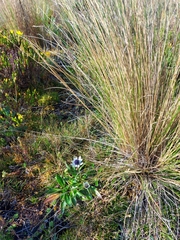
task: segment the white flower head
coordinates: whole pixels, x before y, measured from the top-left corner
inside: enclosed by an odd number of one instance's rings
[[[91,185],[87,182],[84,182],[83,185],[85,189],[88,189],[90,186]]]
[[[73,159],[73,160],[71,164],[74,168],[78,168],[83,164],[83,160],[82,160],[81,156],[77,157],[75,156]]]

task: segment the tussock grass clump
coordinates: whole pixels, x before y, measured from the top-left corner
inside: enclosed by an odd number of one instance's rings
[[[179,4],[175,1],[157,1],[153,0],[133,1],[103,1],[99,0],[91,1],[70,1],[62,0],[55,3],[61,17],[62,25],[59,29],[60,34],[64,34],[67,39],[66,43],[55,33],[51,32],[59,50],[56,54],[59,59],[66,57],[67,66],[50,66],[50,70],[67,87],[67,83],[58,72],[63,72],[78,90],[78,95],[87,99],[98,112],[98,120],[113,140],[119,156],[114,161],[109,170],[103,173],[107,178],[107,183],[116,188],[118,194],[126,195],[131,188],[130,204],[124,220],[124,239],[167,239],[167,235],[176,240],[180,233],[179,227],[180,161],[180,144],[179,140],[180,134],[180,103],[179,80],[180,51]]]

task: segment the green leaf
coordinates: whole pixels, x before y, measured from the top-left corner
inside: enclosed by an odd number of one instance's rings
[[[77,202],[76,196],[75,195],[73,191],[70,192],[71,200],[73,205],[76,206]]]
[[[47,190],[47,194],[60,193],[62,191],[58,188],[50,188]]]
[[[92,186],[91,185],[89,189],[88,189],[91,193],[95,193],[96,191],[96,187]]]
[[[99,182],[98,181],[96,178],[95,182],[95,186],[98,187]]]
[[[53,227],[54,225],[54,221],[50,221],[49,224],[50,227]]]
[[[82,189],[84,190],[80,190],[80,193],[88,199],[91,200],[92,199],[92,195],[90,193],[87,189]]]
[[[19,214],[17,213],[13,215],[13,218],[16,219],[19,217]]]
[[[77,203],[77,201],[76,197],[72,197],[71,199],[72,201],[72,203],[75,207]]]
[[[64,187],[65,186],[65,182],[63,178],[58,174],[56,174],[56,177],[55,177],[58,183],[61,187]]]
[[[61,212],[63,215],[67,204],[64,200],[61,204]]]
[[[67,204],[67,205],[72,206],[72,201],[70,195],[66,194],[64,195],[64,199]]]
[[[74,177],[77,175],[78,171],[74,168],[71,166],[69,166],[67,170],[70,175]]]
[[[81,197],[85,196],[79,191],[77,191],[76,194],[76,196]]]
[[[47,215],[48,214],[52,211],[52,208],[47,208],[46,211]]]

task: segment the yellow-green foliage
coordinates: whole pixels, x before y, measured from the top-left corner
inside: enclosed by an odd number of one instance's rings
[[[38,104],[42,106],[46,106],[51,104],[56,103],[59,97],[57,92],[48,92],[50,93],[46,93],[41,96],[38,101]]]

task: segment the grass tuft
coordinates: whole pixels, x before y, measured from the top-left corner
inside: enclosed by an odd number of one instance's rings
[[[178,177],[179,173],[179,155],[180,145],[179,141],[180,131],[179,123],[180,109],[179,72],[180,54],[179,5],[173,1],[131,1],[125,2],[117,1],[77,1],[73,3],[65,1],[56,1],[57,6],[64,17],[64,21],[60,29],[68,39],[66,45],[56,33],[51,32],[57,44],[57,58],[62,59],[66,54],[66,60],[71,67],[50,66],[50,71],[68,88],[67,82],[57,72],[63,72],[78,90],[78,94],[71,87],[70,91],[77,96],[89,101],[92,106],[99,113],[97,118],[105,130],[114,141],[118,154],[111,166],[104,174],[106,176],[110,175],[106,182],[112,187],[116,187],[118,193],[126,195],[130,192],[130,203],[124,221],[124,234],[126,239],[151,239],[164,238],[168,235],[177,240],[179,234],[179,198],[180,182]],[[170,216],[168,212],[175,212]]]

